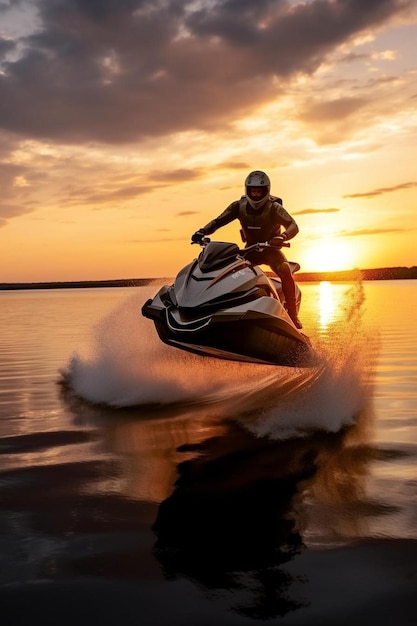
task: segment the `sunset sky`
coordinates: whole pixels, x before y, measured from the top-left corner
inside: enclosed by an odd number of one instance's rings
[[[281,197],[301,229],[286,256],[301,263],[303,271],[417,265],[417,3],[413,0],[0,0],[0,283],[172,276],[199,251],[189,243],[191,234],[221,212],[244,192],[243,182],[250,169],[265,169],[272,181],[271,192]],[[239,241],[239,226],[236,222],[215,233],[217,239]]]

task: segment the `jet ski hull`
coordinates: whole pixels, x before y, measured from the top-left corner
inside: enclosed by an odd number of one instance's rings
[[[267,298],[261,298],[256,307],[248,310],[238,307],[233,310],[224,310],[202,318],[188,319],[180,311],[165,306],[157,296],[154,300],[149,300],[142,308],[143,315],[153,320],[160,339],[168,345],[201,355],[237,361],[287,366],[306,366],[312,361],[312,350],[308,338],[297,330],[289,321],[273,316],[274,310],[282,305]],[[271,310],[265,313],[265,308]]]
[[[212,242],[205,238],[201,254],[178,273],[172,285],[162,287],[155,296],[143,305],[142,314],[153,321],[160,339],[167,344],[196,354],[237,361],[299,367],[309,366],[313,359],[313,351],[308,338],[296,328],[285,308],[281,282],[277,279],[271,279],[256,265],[246,258],[251,249],[239,250],[236,244],[225,242]],[[296,284],[296,306],[300,306],[301,292]],[[298,264],[290,264],[292,272],[297,270]],[[269,248],[268,243],[256,245]]]

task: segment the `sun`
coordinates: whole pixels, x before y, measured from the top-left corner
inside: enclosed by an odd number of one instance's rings
[[[302,256],[302,266],[305,271],[315,272],[334,271],[348,270],[356,268],[356,259],[357,255],[351,243],[338,239],[322,240],[319,242],[315,241],[313,245],[306,250]]]

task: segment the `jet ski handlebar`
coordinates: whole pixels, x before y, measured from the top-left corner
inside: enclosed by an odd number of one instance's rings
[[[259,242],[245,248],[241,251],[247,253],[253,251],[261,251],[267,248],[273,248],[290,247],[290,243],[286,241],[281,237],[277,236],[272,239],[268,242],[269,241],[263,242]]]
[[[268,241],[262,242],[258,242],[252,245],[239,250],[239,254],[242,256],[246,256],[248,253],[256,251],[262,251],[267,248],[276,248],[287,247],[289,248],[291,244],[283,239],[283,238],[278,236]],[[208,237],[204,237],[199,241],[191,241],[191,244],[197,244],[204,247],[210,243],[211,239]]]

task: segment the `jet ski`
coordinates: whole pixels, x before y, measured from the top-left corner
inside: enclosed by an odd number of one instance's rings
[[[280,279],[268,276],[259,266],[251,263],[250,254],[254,251],[262,251],[271,244],[264,242],[240,250],[236,243],[213,241],[206,237],[199,244],[202,248],[198,257],[184,267],[177,275],[172,285],[162,287],[153,299],[149,299],[142,307],[142,314],[153,321],[160,339],[166,344],[197,354],[224,359],[254,363],[299,367],[308,366],[313,356],[313,351],[308,337],[295,327],[287,312]],[[301,299],[301,291],[296,283],[296,299],[298,312]],[[296,263],[289,262],[293,273],[301,267]]]

